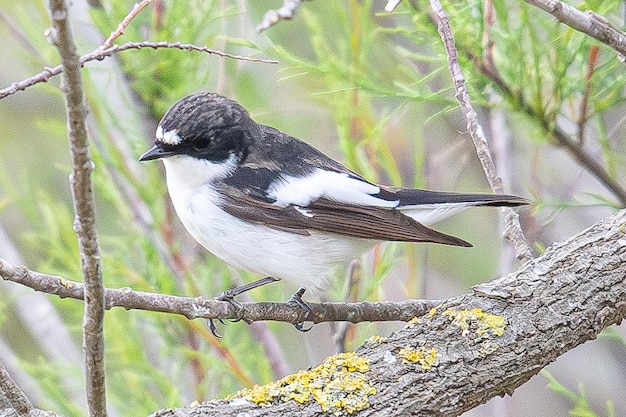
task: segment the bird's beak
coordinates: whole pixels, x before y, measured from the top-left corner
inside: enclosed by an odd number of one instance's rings
[[[166,150],[159,146],[160,145],[155,144],[152,148],[139,157],[139,161],[146,161],[155,160],[171,156],[175,154],[174,152]]]

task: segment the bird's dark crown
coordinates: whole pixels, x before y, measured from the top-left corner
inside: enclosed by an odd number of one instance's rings
[[[176,103],[169,109],[159,124],[156,144],[163,152],[171,155],[182,154],[212,161],[223,161],[229,158],[231,154],[235,154],[240,158],[244,158],[251,140],[251,136],[258,128],[255,122],[251,120],[247,111],[236,102],[211,92],[201,92],[187,96]]]

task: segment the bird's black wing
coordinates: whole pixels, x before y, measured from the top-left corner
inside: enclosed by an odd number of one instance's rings
[[[290,205],[285,207],[278,206],[231,187],[219,189],[222,198],[220,206],[225,211],[242,220],[297,234],[307,235],[313,232],[322,232],[379,241],[429,242],[459,246],[472,246],[467,241],[441,233],[427,227],[396,210],[378,207],[349,205],[321,198],[306,207]]]

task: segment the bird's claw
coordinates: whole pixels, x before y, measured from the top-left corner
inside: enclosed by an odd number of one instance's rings
[[[312,315],[313,311],[311,307],[301,298],[305,291],[305,288],[299,288],[299,290],[292,295],[287,302],[287,304],[295,305],[300,308],[306,312],[305,320],[294,324],[294,327],[299,331],[304,332],[308,332],[313,328],[313,324],[307,328],[304,327],[305,321]]]
[[[214,337],[218,338],[222,338],[222,336],[221,335],[217,333],[217,328],[214,322],[214,319],[208,319],[208,327]],[[220,319],[216,319],[222,324],[224,324],[224,322]]]

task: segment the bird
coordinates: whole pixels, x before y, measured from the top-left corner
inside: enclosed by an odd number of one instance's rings
[[[272,127],[256,123],[245,109],[237,102],[212,92],[197,92],[181,99],[167,111],[158,125],[153,147],[139,157],[140,161],[161,160],[164,165],[168,192],[176,212],[184,227],[199,244],[230,265],[264,276],[265,283],[281,279],[315,293],[327,290],[335,270],[342,267],[382,241],[423,242],[466,247],[472,246],[467,241],[432,229],[430,225],[472,206],[513,207],[529,204],[529,200],[513,195],[455,193],[396,187],[371,182],[310,145]]]

